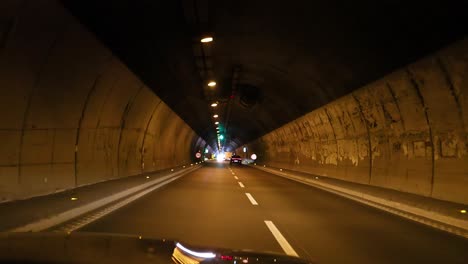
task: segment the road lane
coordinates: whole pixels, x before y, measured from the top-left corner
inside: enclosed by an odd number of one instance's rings
[[[161,238],[178,239],[194,244],[243,249],[247,249],[295,254],[323,263],[467,263],[468,255],[468,240],[456,237],[363,205],[312,187],[244,166],[232,166],[228,169],[222,165],[213,163],[172,183],[82,229],[84,231],[136,234]]]
[[[260,203],[260,208],[267,218],[275,223],[300,256],[308,257],[322,263],[468,263],[468,240],[451,235],[358,203],[306,185],[251,168],[232,166],[232,170],[246,186],[246,190],[253,194]]]
[[[284,253],[264,223],[264,217],[259,210],[252,205],[245,195],[245,191],[240,187],[227,168],[220,168],[215,164],[212,164],[193,172],[170,184],[85,227],[79,231],[132,234],[185,241],[191,244],[261,251]]]

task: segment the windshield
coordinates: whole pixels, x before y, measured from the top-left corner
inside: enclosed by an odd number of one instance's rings
[[[0,262],[73,263],[114,262],[233,263],[468,263],[468,26],[468,1],[361,1],[311,0],[283,1],[248,0],[225,1],[203,0],[114,1],[70,0],[2,0],[0,10]]]

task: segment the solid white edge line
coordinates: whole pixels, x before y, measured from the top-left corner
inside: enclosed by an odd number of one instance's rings
[[[252,204],[253,205],[258,205],[257,201],[256,201],[250,193],[245,193],[247,197]]]
[[[467,238],[468,238],[468,221],[458,219],[435,212],[429,211],[406,204],[403,204],[396,201],[391,201],[378,197],[340,187],[339,187],[324,183],[305,177],[294,176],[283,172],[279,172],[269,169],[257,167],[254,168],[274,174],[278,176],[286,178],[324,190],[369,206],[383,210],[391,213],[420,223],[450,233]]]
[[[238,182],[239,186],[242,188],[244,188],[245,187],[242,182]]]
[[[110,207],[104,209],[89,219],[77,223],[71,227],[62,229],[65,232],[71,232],[81,228],[82,227],[101,218],[122,207],[132,202],[153,191],[173,181],[174,181],[183,176],[184,175],[180,175],[170,179],[170,180],[164,182],[138,193],[127,198]]]
[[[281,247],[287,255],[294,256],[298,257],[299,256],[286,239],[277,228],[272,221],[266,220],[264,221],[268,228],[275,238]]]
[[[115,201],[125,197],[136,193],[158,183],[164,182],[169,179],[180,175],[181,176],[194,170],[200,167],[191,167],[185,170],[176,172],[151,181],[141,185],[133,187],[124,191],[118,193],[101,199],[61,213],[48,217],[49,218],[40,219],[34,222],[9,230],[9,232],[36,232],[48,229],[61,224],[104,206]]]

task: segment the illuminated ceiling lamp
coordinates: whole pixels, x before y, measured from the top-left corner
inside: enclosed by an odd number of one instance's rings
[[[215,107],[219,104],[216,103],[213,103],[212,102],[211,107]]]
[[[203,43],[208,43],[213,41],[213,37],[209,36],[208,36],[201,38],[200,42]]]
[[[216,125],[220,123],[218,122],[217,120],[215,123]]]
[[[215,118],[218,118],[218,115],[216,114],[212,116]]]
[[[214,81],[209,81],[207,85],[210,87],[215,87],[216,86],[216,82]]]

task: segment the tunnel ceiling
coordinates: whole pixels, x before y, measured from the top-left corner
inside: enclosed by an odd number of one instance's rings
[[[217,113],[227,139],[225,145],[234,148],[258,137],[304,114],[313,110],[429,53],[466,36],[467,19],[465,13],[467,6],[463,1],[341,1],[328,0],[284,1],[259,1],[243,0],[231,1],[191,0],[183,1],[169,0],[165,1],[143,0],[84,1],[64,0],[64,4],[89,30],[93,32],[136,74],[201,136],[215,146],[216,136],[213,114]],[[200,38],[206,35],[214,36],[213,43],[200,44]],[[207,86],[207,80],[216,80],[217,85],[214,89]],[[209,105],[216,100],[220,104],[214,109]]]

